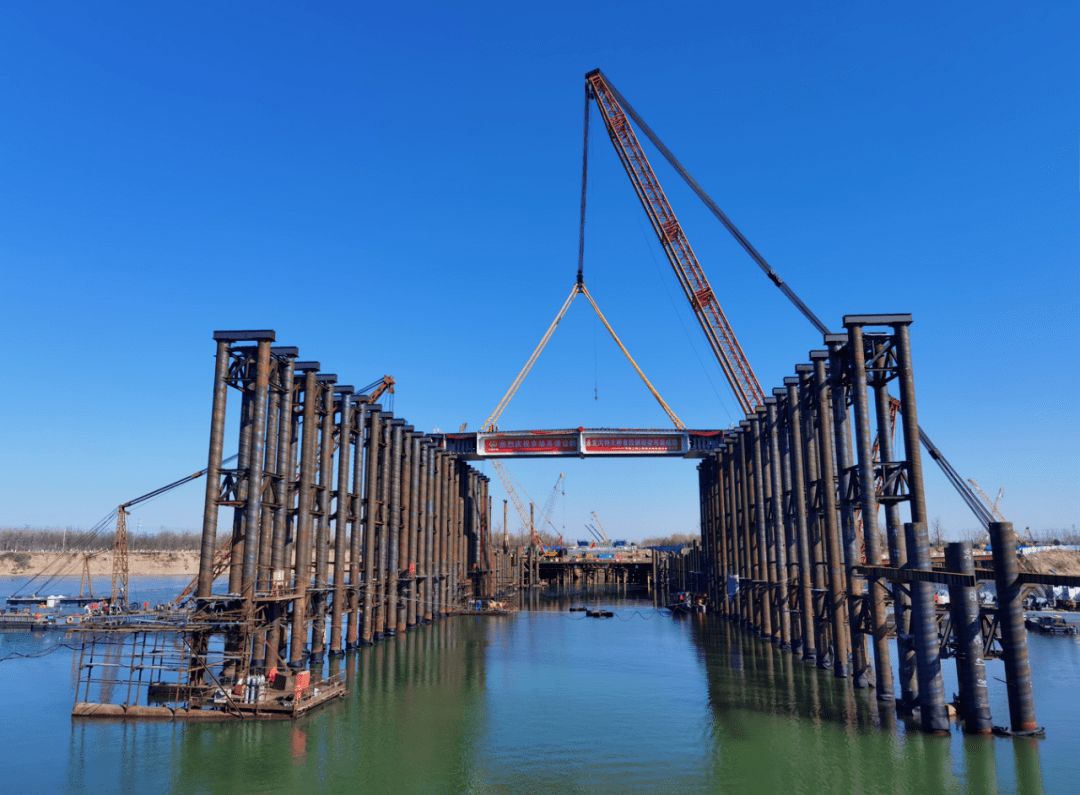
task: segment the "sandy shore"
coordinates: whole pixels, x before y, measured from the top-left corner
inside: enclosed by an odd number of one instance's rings
[[[0,554],[0,576],[29,575],[45,570],[79,577],[83,569],[82,557],[69,554],[4,552]],[[199,557],[198,551],[179,551],[175,552],[131,552],[129,558],[129,576],[193,576],[198,573]],[[112,572],[112,553],[100,553],[90,559],[90,572],[92,577],[110,577]]]
[[[129,560],[129,575],[134,576],[194,576],[198,573],[199,555],[198,551],[180,551],[176,552],[131,552]],[[78,577],[82,570],[82,559],[71,554],[3,552],[0,556],[0,576],[29,575],[48,569],[50,573],[58,571]],[[1049,550],[1021,557],[1021,570],[1046,572],[1053,571],[1060,574],[1080,575],[1080,552],[1071,551]],[[91,577],[111,577],[112,561],[111,553],[96,554],[90,561]]]
[[[1076,576],[1080,575],[1080,552],[1068,550],[1047,549],[1029,553],[1021,557],[1020,570],[1047,573],[1055,573],[1063,575]]]

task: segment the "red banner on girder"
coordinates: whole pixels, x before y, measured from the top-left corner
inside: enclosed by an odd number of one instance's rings
[[[509,455],[566,454],[577,454],[579,450],[579,439],[578,434],[559,435],[541,435],[513,436],[503,436],[484,438],[482,452],[487,455]]]
[[[682,456],[691,451],[688,432],[640,430],[595,430],[579,429],[578,431],[485,433],[477,433],[477,455],[485,457],[590,456]]]
[[[649,436],[627,435],[587,435],[585,437],[585,453],[625,453],[634,454],[683,452],[683,435],[663,435]]]

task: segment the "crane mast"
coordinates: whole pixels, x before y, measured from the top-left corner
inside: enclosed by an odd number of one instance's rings
[[[969,478],[967,480],[974,488],[980,497],[984,500],[993,516],[995,521],[1007,521],[1001,512],[999,506],[1002,495],[1003,495],[1004,487],[1000,489],[996,500],[991,500],[988,496],[973,479]]]
[[[596,522],[605,543],[606,543],[610,546],[612,542],[606,533],[595,511],[591,512],[593,517]]]
[[[541,537],[537,531],[532,517],[525,507],[511,481],[512,476],[498,459],[492,459],[491,462],[504,487],[523,523],[528,529],[532,542],[538,549],[542,550],[546,548]],[[540,509],[541,519],[555,529],[554,525],[549,519],[545,510]],[[556,485],[556,491],[562,480],[562,475]],[[559,543],[562,544],[562,536],[556,532],[559,537]]]
[[[386,375],[381,379],[375,381],[359,390],[358,394],[368,393],[366,403],[371,404],[377,403],[384,393],[394,394],[396,381],[392,375]]]
[[[557,545],[561,547],[565,545],[562,535],[555,526],[551,519],[558,496],[565,477],[565,473],[560,473],[559,477],[541,512],[550,524],[558,537]]]
[[[596,102],[612,142],[671,265],[728,380],[744,413],[749,414],[764,402],[764,393],[652,168],[623,110],[599,69],[586,74],[587,88]]]

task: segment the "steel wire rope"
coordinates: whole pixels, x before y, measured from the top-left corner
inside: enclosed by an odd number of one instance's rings
[[[590,110],[592,98],[592,89],[590,84],[586,81],[585,88],[583,150],[583,159],[580,210],[579,241],[577,283],[583,285],[583,267],[585,240],[586,206],[588,175],[588,159],[590,139]]]
[[[64,648],[79,651],[89,645],[89,642],[77,645],[62,643],[32,652],[28,653],[12,652],[0,658],[0,663],[15,659],[34,659],[46,656]]]
[[[649,390],[679,430],[685,430],[685,426],[659,394],[632,357],[602,313],[597,304],[585,286],[581,284],[581,290],[589,301],[598,316],[618,346],[646,385]]]
[[[488,432],[492,430],[495,423],[499,418],[529,372],[576,297],[580,291],[580,286],[576,282],[573,289],[550,326],[505,395],[492,413],[481,426],[481,431]]]
[[[58,565],[62,567],[66,564],[70,555],[71,559],[86,551],[90,544],[99,537],[103,529],[111,523],[117,515],[117,509],[113,509],[109,514],[72,542],[73,548],[69,553],[61,553],[60,557],[54,559],[48,563],[38,572],[16,589],[10,596],[19,596],[27,588],[39,578],[47,576],[52,568]],[[51,576],[39,587],[43,588],[51,582],[55,576]]]
[[[651,620],[659,616],[665,616],[670,615],[670,611],[666,611],[660,608],[653,608],[652,615],[647,616],[639,610],[635,609],[625,619],[616,611],[612,610],[613,616],[600,616],[597,618],[605,619],[616,618],[624,622],[633,620],[634,616],[638,616],[643,620]]]

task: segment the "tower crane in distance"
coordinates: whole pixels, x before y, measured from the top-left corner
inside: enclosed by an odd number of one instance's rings
[[[536,530],[535,523],[530,511],[527,512],[521,499],[511,481],[513,477],[498,459],[492,459],[491,462],[505,489],[521,519],[523,524],[528,530],[531,541],[541,552],[549,552],[554,550],[554,545],[545,545],[542,538]],[[548,523],[554,528],[545,511],[541,509],[541,520]],[[560,534],[558,543],[562,544],[562,538]]]

